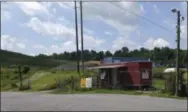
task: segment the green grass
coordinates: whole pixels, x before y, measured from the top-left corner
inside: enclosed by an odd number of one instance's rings
[[[185,101],[186,97],[177,97],[169,93],[166,93],[158,91],[154,91],[146,92],[142,91],[130,90],[125,90],[111,89],[113,90],[107,89],[82,89],[70,91],[65,90],[61,89],[57,89],[59,90],[56,90],[50,93],[53,94],[118,94],[133,95],[142,95],[146,96],[157,97],[169,98],[184,99]]]
[[[116,89],[111,90],[109,89],[81,89],[70,91],[68,91],[63,89],[59,89],[51,93],[58,94],[65,94],[69,93],[82,94],[99,94],[103,93],[108,94],[108,93],[111,94],[139,94],[137,92],[133,90],[129,90],[125,91]]]
[[[162,79],[153,79],[153,86],[157,88],[158,89],[163,89],[164,87],[164,80]]]
[[[163,71],[167,68],[165,67],[154,67],[153,69],[153,73],[163,73]]]
[[[60,80],[60,84],[64,83],[66,79],[71,78],[69,77],[74,76],[74,78],[77,77],[79,77],[76,71],[39,71],[41,72],[37,72],[30,78],[35,80],[31,80],[31,89],[35,91],[38,91],[42,89],[51,86],[49,87],[54,86],[55,86],[57,80]]]

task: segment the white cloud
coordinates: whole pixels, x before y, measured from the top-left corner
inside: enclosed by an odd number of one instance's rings
[[[32,46],[32,47],[36,49],[41,49],[46,50],[48,49],[44,46],[40,44],[36,44]]]
[[[56,8],[53,8],[53,11],[56,15]]]
[[[1,47],[2,49],[11,50],[14,48],[16,39],[15,37],[12,37],[8,35],[2,35],[1,38]]]
[[[143,47],[150,49],[153,49],[155,47],[164,47],[168,46],[169,48],[170,43],[167,41],[161,38],[156,39],[152,38],[150,38],[145,42]]]
[[[136,49],[137,45],[136,43],[127,38],[122,37],[118,37],[113,43],[112,47],[114,51],[115,50],[120,49],[125,46],[129,48],[131,50]]]
[[[74,29],[71,29],[64,26],[60,24],[54,23],[47,21],[42,21],[35,17],[34,17],[29,21],[30,22],[26,24],[27,26],[38,33],[39,33],[46,36],[57,37],[61,37],[66,39],[69,38],[73,38],[76,36],[74,36],[75,34]]]
[[[157,13],[161,12],[160,11],[158,7],[156,6],[158,5],[154,5],[154,11]]]
[[[93,38],[92,36],[86,35],[84,37],[84,46],[87,50],[87,48],[94,49],[99,46],[106,41],[102,39]]]
[[[186,39],[187,42],[187,3],[186,2],[182,2],[182,6],[181,4],[182,8],[183,12],[182,10],[182,16],[184,16],[184,20],[185,21],[181,22],[181,35],[182,39]]]
[[[65,51],[72,52],[70,51],[75,51],[76,50],[75,43],[74,43],[71,41],[66,41],[58,45],[55,45],[53,44],[49,46],[45,46],[41,44],[36,44],[32,46],[36,52],[35,51],[35,55],[37,55],[41,53],[48,55],[50,55],[54,53],[61,53]]]
[[[74,8],[74,3],[72,2],[57,2],[59,6],[60,6],[64,8]],[[76,3],[78,4],[78,2]],[[78,5],[76,6],[78,7]]]
[[[11,14],[8,8],[8,4],[2,3],[1,4],[1,21],[6,21],[11,19]]]
[[[127,37],[127,34],[127,33],[135,30],[136,27],[137,29],[137,20],[136,22],[137,17],[130,12],[134,12],[138,14],[138,15],[142,14],[142,12],[144,8],[138,4],[134,2],[115,2],[117,3],[111,2],[91,2],[93,3],[88,2],[84,2],[83,5],[84,9],[83,7],[84,18],[85,20],[88,19],[99,19],[103,21],[107,24],[113,27],[119,31],[121,35],[122,35],[126,34]],[[72,3],[60,3],[61,6],[65,8],[72,8],[74,4]],[[130,11],[128,12],[120,8],[124,8],[128,10]],[[79,11],[78,12],[79,14]]]
[[[185,18],[185,20],[181,22],[181,39],[187,39],[187,21]],[[167,25],[169,27],[174,31],[174,34],[176,34],[176,21],[168,18],[168,19],[163,20],[163,23]]]
[[[26,48],[26,45],[22,42],[24,41],[20,41],[15,37],[13,37],[9,35],[2,35],[1,38],[1,48],[5,50],[16,51],[22,52],[22,49]]]
[[[181,26],[181,38],[183,39],[187,39],[187,25],[185,24]]]
[[[24,43],[17,43],[16,45],[20,48],[24,49],[26,46]]]
[[[65,50],[69,50],[67,51],[73,50],[69,48],[71,48],[76,49],[72,46],[75,46],[75,29],[71,27],[67,27],[64,25],[59,23],[55,23],[48,21],[42,21],[35,17],[33,17],[27,24],[26,22],[26,26],[30,28],[36,32],[39,33],[44,36],[49,36],[56,39],[60,39],[63,40],[64,44],[59,46],[60,51]],[[84,35],[84,47],[86,48],[90,48],[94,49],[98,47],[103,43],[105,42],[105,40],[94,37],[88,34],[88,31],[91,31],[89,30],[88,29]],[[35,48],[45,48],[40,46],[39,46],[35,46]],[[56,46],[52,46],[53,49]],[[79,40],[80,42],[80,37]],[[48,51],[50,51],[49,49]]]
[[[123,34],[129,32],[134,31],[131,29],[135,29],[137,25],[137,20],[136,22],[137,17],[129,12],[127,12],[121,8],[124,8],[130,11],[137,13],[138,15],[141,14],[142,10],[141,12],[140,6],[133,2],[119,2],[115,3],[101,2],[95,2],[91,3],[84,3],[83,8],[84,6],[84,15],[85,19],[95,19],[97,18],[101,20],[110,25],[116,29],[121,33]],[[120,8],[118,8],[119,6]]]
[[[105,34],[111,36],[113,34],[110,32],[106,31]]]
[[[182,2],[181,5],[182,9],[184,12],[185,13],[186,13],[187,7],[186,2]]]
[[[47,5],[41,4],[43,3],[35,2],[16,2],[16,3],[18,6],[26,15],[33,16],[44,14],[48,15],[49,17],[50,14],[47,8]]]
[[[1,10],[1,21],[6,21],[11,19],[11,16],[9,11]]]
[[[146,12],[142,4],[140,4],[140,8],[143,13],[145,13]]]
[[[86,28],[83,28],[84,32],[86,32],[86,33],[91,35],[94,34],[94,31]],[[78,25],[78,27],[79,27],[79,26]]]

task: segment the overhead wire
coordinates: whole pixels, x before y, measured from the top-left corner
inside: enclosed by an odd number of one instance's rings
[[[158,24],[151,20],[147,18],[136,13],[125,8],[119,6],[110,2],[107,2],[114,6],[118,8],[126,11],[144,20],[151,23],[152,24],[157,26],[161,28],[166,30],[167,31],[171,32],[173,31],[169,29],[159,24]]]

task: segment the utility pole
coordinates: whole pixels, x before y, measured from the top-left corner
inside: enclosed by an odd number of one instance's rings
[[[177,87],[176,92],[176,96],[179,96],[179,82],[180,84],[179,77],[180,79],[179,70],[179,57],[180,43],[180,11],[177,11],[177,41],[176,39],[177,43],[177,55],[176,62],[177,76],[176,80],[177,84],[177,86],[176,89]]]
[[[82,1],[80,1],[80,17],[81,31],[81,53],[82,67],[82,73],[84,76],[84,56],[83,49],[84,51],[83,44],[84,46],[83,39],[83,20],[82,16],[83,18],[82,9]]]
[[[76,38],[76,51],[77,65],[77,71],[79,75],[80,73],[80,66],[79,59],[80,61],[79,55],[78,42],[78,28],[77,15],[77,6],[76,1],[74,1],[75,7],[75,30],[76,36],[75,34]]]
[[[19,72],[18,70],[19,74],[20,82],[20,87],[23,87],[22,78],[21,66],[19,64],[18,68]]]
[[[180,44],[180,21],[181,15],[179,10],[174,9],[170,10],[174,13],[177,13],[177,27],[176,25],[177,33],[176,31],[177,35],[177,41],[176,39],[177,45],[177,50],[176,65],[176,72],[177,70],[176,74],[177,72],[176,77],[176,88],[175,95],[178,96],[179,96],[179,92],[181,84],[180,72],[179,68],[180,70],[179,64],[180,66],[179,62],[179,58]],[[182,17],[182,20],[184,20],[184,17]]]

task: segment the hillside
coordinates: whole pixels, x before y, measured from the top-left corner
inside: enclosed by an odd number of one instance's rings
[[[61,64],[74,63],[74,62],[63,60],[56,60],[49,57],[37,56],[33,57],[35,56],[30,56],[23,54],[10,51],[2,50],[0,50],[1,58],[0,62],[2,66],[19,65],[17,64],[22,65],[38,66],[49,67],[53,67]]]

